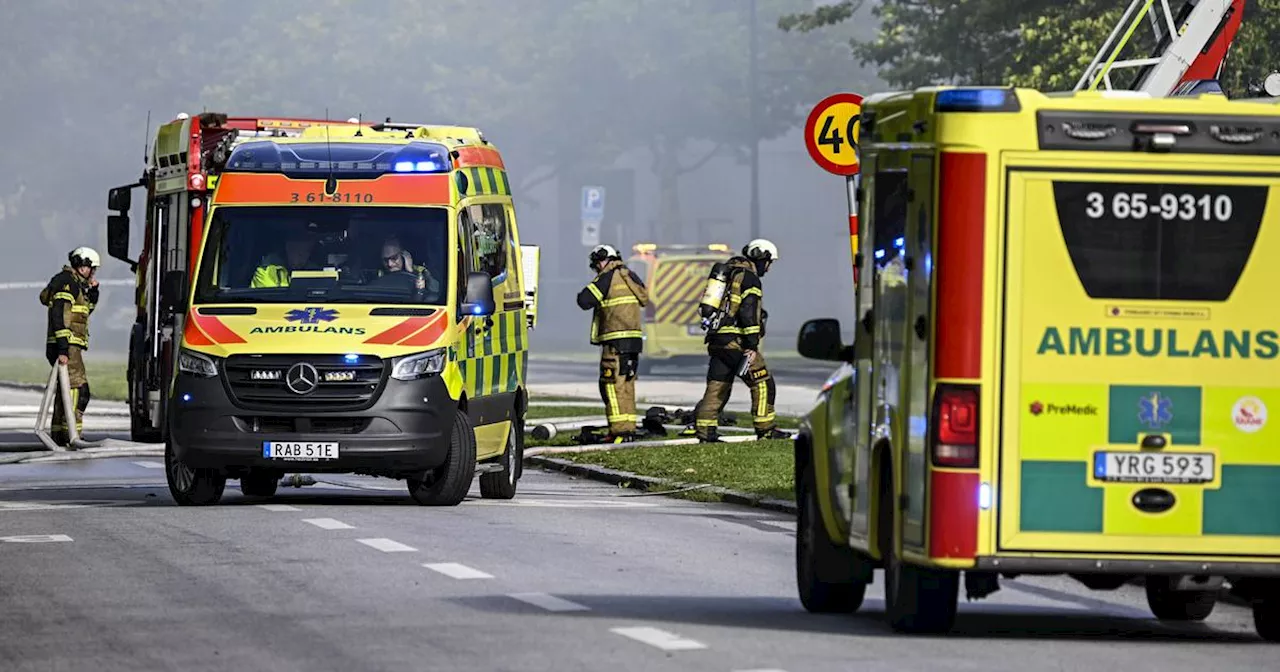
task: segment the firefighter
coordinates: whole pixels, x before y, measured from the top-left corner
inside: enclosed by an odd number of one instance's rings
[[[68,253],[68,263],[58,274],[54,275],[39,296],[42,305],[48,307],[47,324],[46,355],[50,366],[61,364],[67,366],[72,406],[74,410],[77,435],[81,433],[83,426],[83,416],[90,399],[90,390],[82,354],[88,347],[88,322],[99,298],[99,288],[95,273],[100,264],[100,255],[90,247],[79,247]],[[68,447],[70,443],[70,434],[63,403],[54,403],[51,437],[59,446]]]
[[[591,345],[601,345],[599,388],[605,405],[609,431],[605,441],[619,443],[635,440],[636,418],[634,388],[643,341],[640,309],[648,304],[648,291],[640,278],[623,263],[619,252],[610,245],[598,245],[589,253],[589,267],[598,274],[577,296],[577,304],[583,310],[593,310],[590,337]]]
[[[718,427],[720,414],[731,395],[734,377],[738,376],[747,384],[750,391],[753,422],[757,437],[763,439],[786,438],[787,434],[778,430],[774,410],[776,387],[760,349],[767,314],[764,310],[761,278],[778,258],[778,249],[771,241],[756,238],[744,246],[740,256],[735,256],[727,262],[730,272],[724,317],[717,329],[709,329],[706,339],[710,358],[704,395],[696,408],[695,433],[701,442],[719,442]]]

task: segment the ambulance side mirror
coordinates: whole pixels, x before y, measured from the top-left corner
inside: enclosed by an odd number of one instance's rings
[[[842,343],[841,325],[838,319],[828,318],[811,319],[804,323],[798,335],[797,348],[801,356],[809,359],[844,362],[850,358],[851,350]]]
[[[485,272],[470,272],[467,279],[465,296],[461,305],[459,319],[465,316],[486,316],[493,315],[496,311],[496,306],[491,277]]]

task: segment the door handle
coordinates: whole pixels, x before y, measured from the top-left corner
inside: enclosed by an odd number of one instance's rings
[[[919,339],[925,340],[927,335],[927,321],[925,315],[919,315],[914,325],[914,330]]]

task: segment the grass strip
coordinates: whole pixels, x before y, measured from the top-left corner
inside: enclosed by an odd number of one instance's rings
[[[581,464],[589,464],[650,477],[668,479],[689,484],[704,483],[771,498],[794,500],[794,455],[792,442],[787,439],[735,443],[662,446],[562,454],[555,456]],[[680,494],[693,499],[707,500],[718,499],[714,495],[695,491]]]
[[[91,350],[84,353],[86,372],[90,385],[92,398],[122,401],[127,400],[127,384],[126,361],[119,359],[95,359]],[[50,367],[43,357],[8,357],[0,359],[0,381],[38,385],[43,385],[48,382]]]

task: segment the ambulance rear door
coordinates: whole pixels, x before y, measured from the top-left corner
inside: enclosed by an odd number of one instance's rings
[[[1280,555],[1280,431],[1267,413],[1280,408],[1280,321],[1276,305],[1280,274],[1280,152],[1268,157],[1248,145],[1209,136],[1228,128],[1257,126],[1254,120],[1184,117],[1194,134],[1175,138],[1184,148],[1161,152],[1105,147],[1111,151],[1053,151],[1006,153],[997,168],[1001,174],[1003,276],[997,303],[1003,341],[998,349],[998,549],[1005,552],[1233,555]],[[1096,127],[1134,128],[1134,115],[1086,119]],[[1067,114],[1056,120],[1042,111],[1039,128],[1066,128]]]

